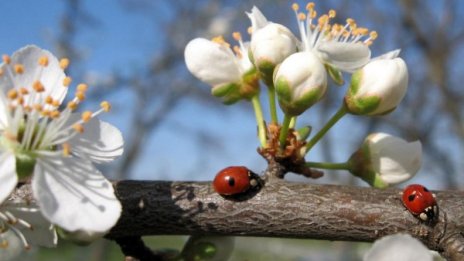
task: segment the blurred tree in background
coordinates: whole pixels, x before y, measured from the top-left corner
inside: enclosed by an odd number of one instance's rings
[[[76,82],[84,81],[92,86],[88,99],[101,100],[102,96],[113,102],[114,111],[107,119],[123,130],[126,142],[123,158],[103,171],[112,179],[210,180],[220,168],[230,165],[245,165],[258,172],[264,170],[265,163],[256,152],[255,126],[250,104],[242,102],[238,113],[232,111],[210,95],[208,87],[192,77],[185,68],[183,53],[186,43],[194,37],[211,37],[221,35],[230,40],[232,31],[241,31],[245,39],[249,21],[245,14],[255,4],[270,20],[287,25],[296,33],[296,21],[288,1],[207,1],[152,1],[144,0],[96,1],[66,0],[59,19],[48,35],[49,46],[44,46],[62,57],[69,57],[72,62],[70,73]],[[409,66],[409,91],[405,99],[394,113],[381,118],[348,117],[321,142],[312,158],[325,161],[343,161],[367,134],[376,131],[388,132],[409,140],[421,139],[425,156],[421,173],[413,179],[435,189],[458,188],[463,185],[460,176],[464,146],[463,98],[464,66],[464,2],[456,0],[444,1],[399,0],[395,1],[364,1],[333,0],[316,2],[318,8],[322,13],[335,8],[340,24],[349,16],[380,35],[372,47],[373,57],[398,47],[402,49],[401,56]],[[295,240],[246,238],[238,240],[235,260],[359,260],[364,245],[354,247],[348,243]],[[68,260],[109,260],[122,257],[113,243],[103,240],[87,248],[75,247],[62,242],[57,250],[41,250],[27,255],[30,260],[63,260],[63,255],[68,255]],[[301,120],[317,129],[337,109],[345,92],[334,86],[322,102]],[[118,56],[117,52],[130,52],[136,57],[145,57],[117,64],[107,64],[104,71],[86,69],[89,64],[99,64],[98,55],[113,55]],[[181,247],[184,237],[169,237],[161,239],[154,237],[150,242],[152,247]],[[348,175],[328,173],[318,183],[356,184]],[[134,43],[134,47],[117,50],[118,43],[107,41],[111,37]],[[125,14],[123,19],[104,9],[107,4]],[[134,30],[124,30],[124,35],[118,35],[119,29],[128,24],[132,25]],[[126,19],[139,19],[137,23]]]

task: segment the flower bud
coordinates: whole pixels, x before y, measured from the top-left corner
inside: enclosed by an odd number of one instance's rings
[[[288,28],[280,24],[268,22],[264,27],[253,30],[250,46],[250,58],[261,73],[270,77],[272,77],[273,71],[276,65],[281,63],[286,58],[297,51],[297,42],[296,38]],[[260,10],[254,8],[251,13],[247,13],[251,20],[253,20],[253,16]]]
[[[379,115],[388,113],[394,110],[404,97],[407,89],[408,79],[408,72],[407,67],[403,59],[395,57],[384,56],[374,59],[362,68],[353,74],[350,87],[345,96],[345,101],[348,111],[353,114],[370,115]]]
[[[353,154],[349,161],[351,166],[350,171],[354,175],[359,177],[374,187],[383,188],[406,181],[414,176],[420,168],[421,164],[422,149],[420,141],[411,142],[407,142],[399,138],[383,133],[375,133],[366,137],[360,149]]]
[[[202,260],[217,261],[228,260],[232,254],[235,245],[235,241],[234,237],[207,236],[202,237],[200,236],[191,236],[185,245],[183,251],[182,249],[183,257],[187,260]]]
[[[221,85],[227,83],[235,82],[240,80],[241,74],[239,68],[236,64],[236,58],[233,52],[228,46],[201,38],[197,38],[190,41],[187,45],[184,52],[186,65],[190,72],[196,77],[202,81],[212,86]]]
[[[318,58],[311,52],[299,52],[291,55],[277,68],[274,77],[274,83],[280,106],[287,115],[295,116],[299,115],[322,98],[326,91],[327,87],[327,75],[324,66]]]
[[[249,60],[246,54],[246,50],[238,50],[236,56],[232,51],[227,43],[219,41],[211,41],[201,38],[196,38],[189,42],[186,47],[184,52],[186,65],[190,72],[196,77],[202,81],[212,86],[212,94],[217,97],[221,97],[226,104],[230,104],[244,98],[250,98],[254,95],[259,92],[259,77],[255,68]],[[241,47],[247,48],[246,44],[241,43]]]

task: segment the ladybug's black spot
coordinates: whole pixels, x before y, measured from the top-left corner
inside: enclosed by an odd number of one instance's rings
[[[429,190],[425,187],[423,187],[423,189],[425,192],[429,192]]]
[[[235,179],[232,177],[227,177],[228,184],[230,187],[234,187],[235,185]]]
[[[412,194],[408,196],[408,201],[410,202],[414,200],[416,195],[414,194]]]

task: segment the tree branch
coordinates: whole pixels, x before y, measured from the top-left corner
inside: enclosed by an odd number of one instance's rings
[[[225,199],[213,191],[210,182],[127,181],[120,181],[114,183],[119,198],[122,202],[124,210],[118,223],[106,237],[110,239],[148,235],[213,235],[236,236],[254,236],[359,241],[371,242],[383,236],[400,232],[408,233],[418,238],[431,249],[441,252],[452,260],[463,260],[464,256],[462,234],[464,226],[464,192],[456,191],[436,191],[440,212],[438,223],[429,225],[423,224],[409,213],[402,205],[398,189],[383,190],[359,187],[294,183],[271,178],[255,197],[242,201],[234,201]]]

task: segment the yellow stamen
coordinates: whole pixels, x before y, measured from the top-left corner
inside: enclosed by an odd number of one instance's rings
[[[40,93],[44,91],[45,91],[45,89],[41,82],[39,81],[35,81],[33,84],[33,88],[36,92]]]
[[[2,59],[5,64],[10,64],[11,63],[11,59],[10,56],[9,56],[5,54],[5,55],[2,56]]]
[[[37,111],[40,112],[43,110],[43,106],[40,104],[34,104],[33,108]]]
[[[104,101],[100,103],[100,107],[106,112],[109,112],[111,108],[111,104],[107,101]]]
[[[42,110],[41,113],[41,115],[45,117],[49,117],[50,113],[50,111],[48,110]]]
[[[233,35],[233,38],[237,41],[241,41],[242,38],[240,33],[238,32],[233,32],[232,37]]]
[[[317,12],[315,10],[311,10],[310,13],[310,18],[313,19],[316,17],[317,17]]]
[[[27,112],[31,112],[32,110],[31,106],[27,105],[23,106],[24,111]]]
[[[334,18],[336,15],[336,11],[332,9],[329,11],[329,18]]]
[[[77,85],[77,91],[84,92],[86,92],[88,88],[88,85],[83,83],[81,83]]]
[[[29,93],[28,89],[24,88],[26,87],[21,87],[19,90],[20,94],[23,95],[28,95]]]
[[[102,101],[100,104],[100,106],[105,112],[109,112],[111,109],[111,103],[110,103],[106,101]]]
[[[65,58],[62,58],[59,63],[61,68],[64,70],[65,69],[68,67],[70,62],[69,59]]]
[[[85,92],[81,91],[77,91],[75,95],[76,98],[81,101],[85,100]]]
[[[247,28],[247,33],[251,35],[253,33],[253,29],[251,26]]]
[[[54,119],[58,118],[60,115],[60,111],[56,110],[54,110],[50,112],[50,117]]]
[[[23,103],[24,105],[24,98],[22,96],[18,96],[17,101],[17,103],[22,105]]]
[[[72,81],[72,78],[70,77],[65,77],[63,80],[63,85],[66,87],[70,85]]]
[[[18,97],[18,93],[16,89],[12,89],[8,91],[7,96],[9,98],[13,100],[17,98]]]
[[[77,103],[72,101],[70,102],[68,102],[67,107],[69,109],[73,111],[76,109],[77,109]]]
[[[3,76],[4,72],[3,68],[0,68],[0,76]]]
[[[297,3],[293,3],[292,6],[292,8],[295,12],[299,10],[299,5]]]
[[[214,42],[227,47],[229,48],[230,46],[230,44],[225,41],[223,37],[224,36],[216,36],[218,37],[214,37],[212,40],[212,42]]]
[[[14,70],[17,74],[21,74],[24,73],[24,66],[21,64],[15,64],[14,66]]]
[[[239,46],[234,46],[233,49],[236,54],[238,58],[242,58],[242,54],[241,50]]]
[[[68,156],[70,155],[71,147],[69,143],[64,143],[62,144],[63,150],[63,155],[67,157]]]
[[[370,36],[369,36],[371,40],[375,40],[378,36],[378,33],[376,31],[372,31],[371,33],[370,31]]]
[[[306,5],[306,9],[309,11],[314,9],[315,7],[315,3],[314,2],[310,2]]]
[[[48,104],[52,104],[53,100],[54,99],[50,96],[47,96],[45,99],[45,103]]]
[[[302,13],[298,13],[297,19],[301,21],[304,21],[306,18],[306,14]]]
[[[88,122],[92,117],[92,112],[90,111],[86,111],[82,113],[81,118],[84,122]]]
[[[49,63],[48,57],[46,56],[41,56],[39,59],[38,63],[40,63],[38,64],[44,67],[47,67]]]
[[[80,124],[74,124],[72,127],[73,129],[79,133],[83,133],[84,131],[84,127]]]
[[[61,103],[59,100],[53,100],[51,105],[55,107],[59,107]]]

